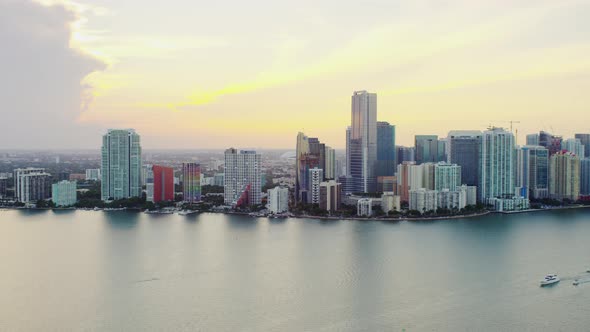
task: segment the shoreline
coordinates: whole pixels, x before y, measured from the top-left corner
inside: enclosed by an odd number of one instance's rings
[[[502,214],[506,215],[539,212],[585,209],[590,208],[590,205],[575,205],[573,206],[563,206],[540,209],[531,209],[516,211],[484,211],[470,214],[460,215],[440,216],[418,217],[348,217],[326,216],[300,215],[280,216],[281,217],[267,216],[261,216],[253,215],[249,212],[227,211],[195,211],[195,214],[204,213],[209,213],[235,215],[243,216],[253,218],[282,219],[314,219],[328,221],[344,220],[365,221],[399,222],[404,221],[414,222],[461,219],[467,219],[479,217],[491,214]],[[112,210],[101,209],[97,210],[86,208],[36,208],[14,207],[8,207],[0,206],[0,210],[4,209],[9,210],[16,210],[39,211],[49,210],[54,211],[82,211],[105,212],[119,212],[123,211],[128,212],[143,213],[143,210],[135,208],[128,208]]]

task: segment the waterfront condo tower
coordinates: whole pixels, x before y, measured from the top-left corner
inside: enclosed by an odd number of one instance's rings
[[[141,196],[142,192],[141,182],[142,164],[140,137],[133,129],[109,129],[107,133],[103,135],[101,163],[101,197],[103,201]]]
[[[233,148],[225,150],[225,165],[224,188],[224,204],[236,207],[245,207],[257,205],[261,203],[261,155],[253,151],[238,151]]]
[[[182,167],[183,181],[183,198],[184,202],[189,203],[195,203],[201,201],[201,182],[200,184],[201,169],[200,164],[191,162],[183,163]]]

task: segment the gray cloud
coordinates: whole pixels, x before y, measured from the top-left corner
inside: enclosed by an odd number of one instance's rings
[[[82,78],[93,72],[104,69],[105,64],[90,56],[69,47],[71,32],[70,24],[76,20],[76,14],[61,6],[47,7],[31,1],[14,0],[0,0],[0,148],[54,148],[93,147],[99,145],[101,128],[77,124],[77,118],[90,101],[90,87],[81,85]]]

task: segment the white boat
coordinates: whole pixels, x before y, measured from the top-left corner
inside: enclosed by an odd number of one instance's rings
[[[540,282],[540,287],[545,286],[557,283],[560,281],[559,276],[558,278],[557,274],[550,274],[546,276]]]
[[[577,280],[574,280],[573,285],[575,286],[579,285],[579,280],[575,279]]]
[[[197,213],[197,211],[189,210],[182,210],[184,211],[180,211],[179,210],[178,215],[185,216],[192,214]]]
[[[589,268],[585,271],[588,273],[590,273],[590,268]]]

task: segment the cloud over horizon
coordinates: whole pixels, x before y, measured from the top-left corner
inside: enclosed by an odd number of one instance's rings
[[[62,148],[77,147],[79,141],[89,142],[95,140],[99,146],[99,139],[95,137],[101,130],[98,126],[87,124],[79,124],[78,118],[92,100],[91,87],[83,82],[84,78],[93,72],[105,69],[105,64],[93,57],[71,47],[72,26],[78,19],[77,13],[60,5],[47,6],[31,1],[0,0],[0,61],[0,117],[4,120],[0,134],[1,147],[28,148],[53,146]]]

